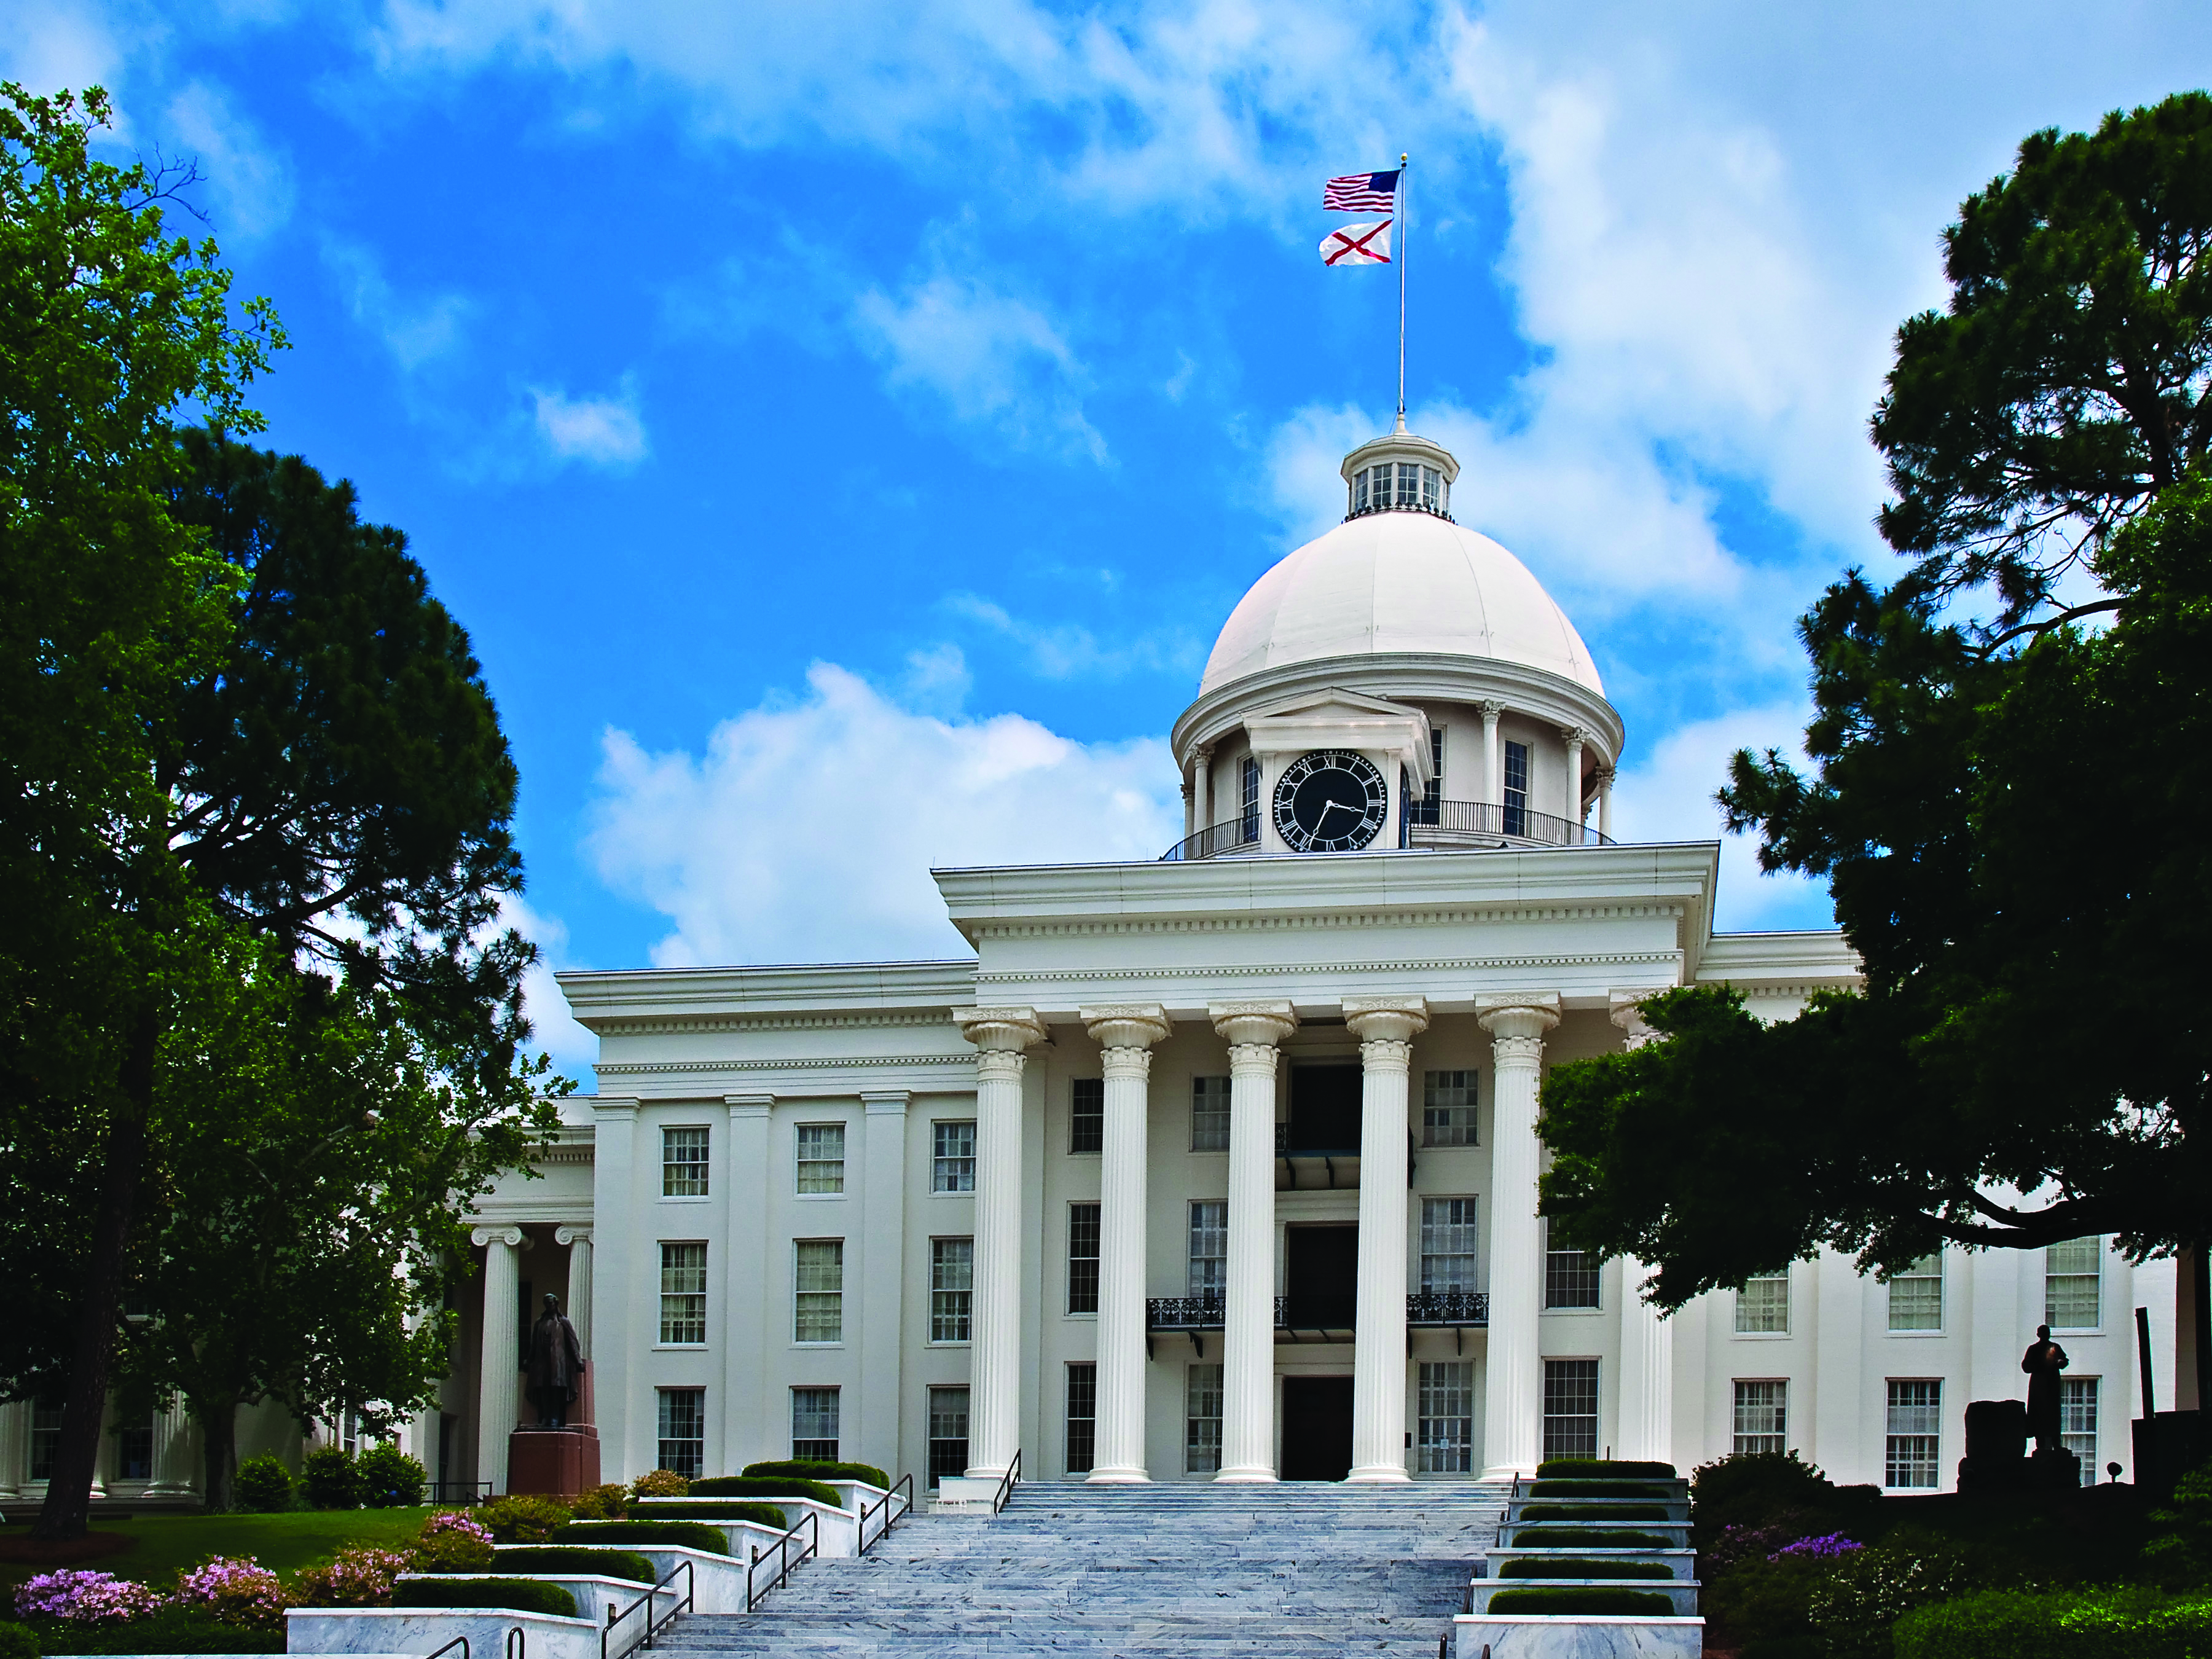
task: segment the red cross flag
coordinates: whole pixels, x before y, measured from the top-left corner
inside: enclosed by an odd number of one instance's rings
[[[1391,263],[1391,220],[1379,222],[1350,224],[1333,232],[1321,242],[1319,250],[1325,264],[1334,266],[1366,265]]]

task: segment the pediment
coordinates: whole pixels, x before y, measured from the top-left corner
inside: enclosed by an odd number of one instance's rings
[[[1420,710],[1407,704],[1340,687],[1330,687],[1318,691],[1307,693],[1256,711],[1251,720],[1296,717],[1324,720],[1338,717],[1412,717],[1425,720]]]

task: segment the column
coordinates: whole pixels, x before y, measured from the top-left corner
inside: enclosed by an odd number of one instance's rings
[[[17,1401],[0,1404],[0,1499],[14,1500],[20,1498],[22,1482],[27,1479],[31,1401]]]
[[[735,1471],[750,1462],[785,1456],[788,1451],[787,1401],[770,1399],[768,1383],[769,1354],[784,1351],[792,1336],[787,1244],[771,1250],[769,1228],[770,1133],[775,1097],[768,1092],[726,1095],[726,1153],[716,1161],[717,1176],[726,1175],[727,1199],[725,1282],[727,1304],[721,1408],[723,1468]]]
[[[647,1346],[636,1338],[636,1319],[657,1285],[657,1262],[641,1268],[641,1258],[652,1249],[651,1208],[641,1204],[636,1154],[639,1105],[637,1100],[603,1096],[594,1108],[593,1217],[608,1218],[608,1237],[600,1249],[594,1231],[593,1279],[606,1285],[608,1296],[594,1299],[591,1352],[594,1412],[600,1439],[604,1478],[611,1481],[633,1479],[653,1468],[657,1459],[655,1402],[647,1382],[634,1372]],[[595,1304],[605,1301],[604,1318]],[[607,1340],[595,1340],[603,1328]]]
[[[903,1260],[906,1133],[911,1092],[905,1090],[863,1091],[865,1144],[861,1176],[862,1273],[861,1385],[854,1422],[861,1459],[896,1474],[901,1468],[899,1413],[903,1394]]]
[[[592,1340],[593,1251],[593,1233],[591,1228],[562,1225],[555,1229],[555,1243],[568,1248],[568,1291],[564,1311],[575,1329],[585,1366],[574,1415],[575,1425],[595,1425],[597,1372]]]
[[[1489,1322],[1485,1389],[1485,1480],[1533,1474],[1541,1456],[1541,1365],[1538,1324],[1542,1267],[1537,1187],[1539,1157],[1535,1126],[1543,1034],[1558,1023],[1559,1000],[1555,992],[1479,995],[1478,1018],[1493,1036],[1493,1121],[1490,1205]]]
[[[969,1412],[969,1478],[1003,1476],[1019,1448],[1022,1115],[1024,1049],[1047,1035],[1034,1009],[1024,1007],[957,1009],[952,1017],[979,1051],[977,1066],[974,1304]]]
[[[1152,1046],[1170,1036],[1172,1025],[1160,1004],[1134,1004],[1079,1008],[1079,1017],[1102,1048],[1103,1109],[1101,1181],[1099,1296],[1097,1334],[1096,1449],[1090,1482],[1107,1483],[1146,1481],[1146,1320],[1148,1084]]]
[[[477,1480],[489,1483],[495,1495],[506,1492],[508,1439],[520,1418],[520,1285],[517,1252],[530,1243],[520,1226],[478,1227],[471,1232],[471,1243],[486,1249],[479,1374]]]
[[[153,1420],[152,1478],[143,1494],[148,1497],[194,1497],[198,1495],[201,1473],[195,1425],[180,1396],[155,1414]]]
[[[1228,1043],[1232,1082],[1224,1343],[1224,1387],[1222,1466],[1215,1479],[1229,1484],[1276,1480],[1273,1409],[1275,1261],[1274,1184],[1277,1046],[1297,1024],[1290,1002],[1282,1000],[1213,1004],[1207,1011],[1217,1031]]]
[[[1498,736],[1498,724],[1504,707],[1496,701],[1486,701],[1480,705],[1483,723],[1483,775],[1477,795],[1477,800],[1493,805],[1502,805],[1502,753]]]
[[[1673,1462],[1673,1324],[1642,1297],[1639,1287],[1650,1271],[1646,1264],[1632,1256],[1621,1259],[1620,1357],[1619,1386],[1619,1455],[1624,1459]],[[1638,1000],[1649,992],[1613,993],[1611,1019],[1626,1032],[1626,1048],[1637,1050],[1661,1036],[1643,1020]]]
[[[1213,749],[1212,744],[1201,744],[1194,750],[1193,759],[1194,821],[1192,834],[1200,833],[1212,827],[1212,808],[1211,799],[1211,768]]]
[[[1343,1004],[1347,1025],[1361,1042],[1363,1090],[1354,1377],[1352,1465],[1347,1480],[1363,1483],[1407,1481],[1405,1434],[1407,1367],[1408,1089],[1412,1039],[1430,1023],[1425,999],[1347,998]]]
[[[1565,744],[1566,765],[1565,804],[1563,817],[1572,828],[1568,834],[1568,844],[1578,844],[1582,838],[1577,831],[1583,821],[1582,757],[1587,732],[1580,728],[1563,728],[1561,733]]]
[[[1615,769],[1610,765],[1601,767],[1596,773],[1598,817],[1598,830],[1601,836],[1609,840],[1612,836],[1611,793],[1615,775]]]

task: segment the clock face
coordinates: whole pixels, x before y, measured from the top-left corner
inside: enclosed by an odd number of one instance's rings
[[[1339,852],[1364,848],[1376,840],[1387,821],[1388,790],[1382,772],[1360,755],[1340,750],[1308,752],[1291,763],[1279,778],[1273,796],[1274,823],[1285,843],[1297,851]]]

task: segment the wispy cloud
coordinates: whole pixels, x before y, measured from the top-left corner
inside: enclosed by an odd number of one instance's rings
[[[370,249],[327,235],[322,241],[322,258],[343,290],[355,321],[377,337],[401,368],[410,374],[453,352],[464,343],[464,325],[475,309],[467,296],[450,292],[418,299],[402,295],[386,276],[380,263]]]
[[[200,171],[213,194],[217,233],[233,240],[253,240],[288,222],[295,208],[295,191],[291,166],[280,148],[271,144],[252,123],[238,112],[228,93],[221,87],[198,79],[187,83],[169,100],[165,126],[185,148],[197,155]]]
[[[602,466],[619,468],[635,465],[648,453],[647,434],[636,407],[635,385],[626,376],[617,398],[568,399],[560,390],[535,389],[532,392],[538,430],[554,455],[563,459],[575,459]]]
[[[1018,617],[995,600],[965,592],[949,594],[939,603],[947,612],[982,627],[1021,648],[1033,673],[1048,680],[1094,679],[1109,680],[1142,672],[1174,672],[1195,676],[1203,662],[1206,644],[1187,629],[1165,629],[1117,641],[1102,641],[1091,629],[1072,622],[1041,623]]]

